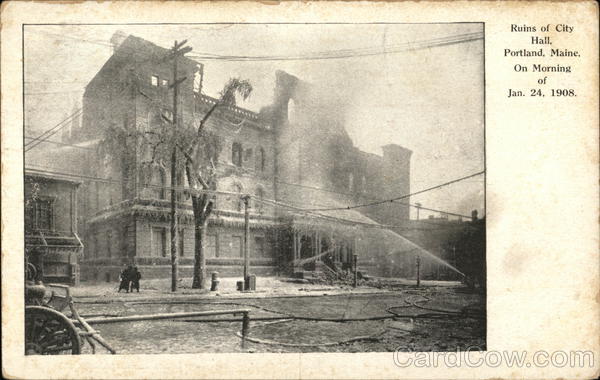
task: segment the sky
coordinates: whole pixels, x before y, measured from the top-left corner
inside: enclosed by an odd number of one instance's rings
[[[348,104],[344,111],[338,110],[355,145],[365,151],[381,155],[381,146],[392,143],[403,146],[413,151],[411,166],[411,193],[481,171],[484,167],[484,114],[483,39],[462,43],[416,50],[398,49],[434,39],[484,31],[481,24],[186,24],[179,25],[30,25],[25,27],[25,120],[27,133],[35,135],[51,128],[72,113],[74,107],[80,107],[84,86],[92,79],[112,53],[110,37],[118,30],[141,37],[167,49],[176,41],[187,40],[187,46],[194,48],[187,56],[305,56],[348,49],[370,49],[382,54],[326,60],[298,60],[240,61],[196,59],[204,64],[204,93],[214,97],[230,77],[249,79],[255,89],[250,98],[239,106],[256,111],[272,102],[276,70],[283,70],[313,84],[324,94],[334,93]],[[419,202],[426,207],[469,215],[474,208],[483,214],[484,186],[483,175],[411,198],[411,203]],[[422,217],[433,213],[421,211]]]

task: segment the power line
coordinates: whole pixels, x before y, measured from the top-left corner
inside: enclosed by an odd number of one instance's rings
[[[26,92],[23,94],[27,96],[44,95],[49,95],[58,94],[71,93],[82,92],[84,91],[83,87],[82,89],[72,90],[52,91],[32,92]]]
[[[455,226],[446,226],[435,228],[421,228],[407,227],[403,225],[389,225],[376,223],[370,223],[352,220],[308,211],[305,209],[288,204],[278,201],[262,198],[264,199],[256,198],[253,201],[266,204],[277,207],[290,209],[295,213],[300,215],[307,216],[334,222],[341,222],[345,224],[360,225],[365,227],[382,229],[387,230],[393,229],[410,230],[420,230],[427,231],[447,229],[457,227]]]
[[[51,128],[47,130],[35,138],[25,145],[25,152],[29,151],[41,143],[40,139],[47,139],[55,134],[61,129],[65,127],[72,118],[78,117],[82,112],[81,108],[75,112],[62,121]]]
[[[86,150],[95,150],[92,148],[86,147],[57,141],[45,139],[39,139],[39,141],[50,143],[52,144],[64,146],[76,148]],[[25,139],[29,140],[33,140],[37,138],[26,136],[25,135]]]
[[[79,116],[78,114],[82,112],[82,109],[80,108],[63,120],[57,124],[45,131],[41,134],[33,139],[34,141],[39,139],[42,138],[47,138],[50,133],[57,128],[61,129],[60,128],[63,123],[65,123],[74,117]]]
[[[206,53],[194,54],[190,54],[190,57],[206,60],[248,61],[282,61],[315,60],[338,59],[372,56],[398,53],[408,51],[420,50],[429,48],[469,42],[483,39],[483,33],[478,32],[476,33],[464,34],[433,39],[411,42],[393,46],[385,46],[381,48],[364,48],[328,51],[315,53],[311,55],[285,56],[229,56]]]
[[[344,49],[325,51],[293,56],[289,55],[270,56],[266,55],[258,55],[254,56],[246,55],[226,55],[203,52],[188,55],[187,57],[205,60],[246,61],[286,61],[309,60],[320,60],[354,58],[398,53],[408,51],[412,51],[470,42],[483,39],[483,33],[479,32],[469,33],[447,36],[424,40],[420,40],[401,44],[378,47],[369,47],[349,49]],[[113,46],[110,42],[80,38],[61,34],[44,31],[34,31],[36,32],[66,39],[100,45],[109,47]]]
[[[69,173],[57,171],[35,165],[26,166],[26,171],[36,172],[42,174],[54,175],[89,180],[92,182],[97,182],[113,184],[121,184],[125,183],[125,180],[131,180],[131,178],[124,177],[121,180],[91,176],[80,174]],[[241,196],[241,193],[216,190],[196,189],[180,186],[174,187],[144,183],[143,186],[148,188],[152,188],[164,190],[173,190],[183,192],[203,194],[213,194],[230,195]]]
[[[25,146],[25,153],[31,150],[41,144],[45,139],[38,138],[36,139],[30,140],[28,144],[32,144],[29,147]],[[68,124],[64,124],[59,128],[46,135],[48,138],[53,136]]]
[[[109,47],[114,46],[110,42],[102,40],[92,40],[81,38],[76,37],[59,33],[55,33],[44,30],[37,30],[34,28],[29,28],[25,31],[32,32],[40,34],[45,34],[51,36],[58,37],[69,40],[76,41],[85,42],[98,45]]]
[[[352,193],[347,193],[316,187],[294,183],[285,182],[276,180],[275,183],[293,186],[325,192],[339,195],[350,196],[356,196]],[[420,208],[420,209],[439,213],[458,217],[471,218],[471,216],[461,214],[452,212],[419,206],[415,204],[401,202],[397,202],[397,203],[405,206],[409,206],[415,208]],[[369,197],[369,199],[386,202],[390,200],[384,200],[379,198],[373,198]],[[325,207],[330,207],[328,206],[322,206]]]
[[[377,201],[369,203],[350,206],[342,207],[328,208],[306,209],[306,211],[324,211],[347,210],[372,206],[392,202],[426,192],[449,185],[470,178],[483,174],[486,171],[482,171],[463,177],[432,187],[412,193],[389,199],[385,200]]]

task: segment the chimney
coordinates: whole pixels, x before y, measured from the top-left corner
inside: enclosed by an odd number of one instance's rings
[[[410,175],[411,157],[412,151],[396,144],[389,144],[382,147],[383,155],[382,160],[381,173],[384,183],[378,196],[384,198],[390,198],[402,194],[410,194]],[[409,209],[405,206],[400,206],[389,210],[390,216],[395,213],[395,219],[409,219]],[[405,203],[410,203],[410,199],[405,199]]]
[[[473,221],[477,221],[478,217],[478,212],[477,210],[473,210],[471,213],[472,222]]]
[[[110,42],[112,45],[113,51],[113,55],[119,47],[128,36],[127,34],[122,31],[119,30],[114,33],[110,40]]]

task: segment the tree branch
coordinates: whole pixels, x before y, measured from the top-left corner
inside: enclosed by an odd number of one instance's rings
[[[177,146],[182,152],[186,158],[186,173],[188,176],[188,182],[190,179],[190,175],[188,174],[192,171],[189,169],[189,165],[196,167],[195,162],[192,156],[184,150],[183,150],[181,146],[177,145]],[[204,189],[209,189],[209,185],[208,184],[202,177],[199,173],[195,173],[195,177],[200,183]],[[197,172],[197,170],[194,170],[194,172]]]
[[[221,101],[217,101],[209,110],[203,117],[201,121],[199,122],[196,135],[188,151],[188,154],[191,154],[193,149],[197,144],[203,130],[204,130],[205,124],[216,109],[217,108],[223,105]]]

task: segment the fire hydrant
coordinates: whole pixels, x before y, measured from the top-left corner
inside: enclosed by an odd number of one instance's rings
[[[219,282],[218,277],[218,272],[212,272],[211,275],[211,291],[216,291],[218,287]]]

